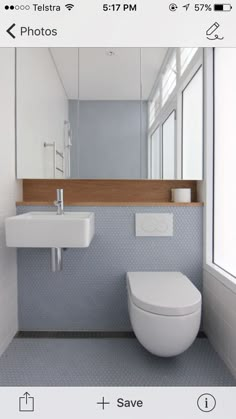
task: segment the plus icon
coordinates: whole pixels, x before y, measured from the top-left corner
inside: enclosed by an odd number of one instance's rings
[[[110,403],[111,402],[106,402],[104,397],[103,397],[101,402],[97,402],[97,404],[102,406],[102,410],[104,410],[106,405],[109,405]]]

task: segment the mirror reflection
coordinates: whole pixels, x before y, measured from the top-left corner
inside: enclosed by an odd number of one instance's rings
[[[17,134],[17,178],[66,178],[89,179],[202,179],[203,129],[203,67],[202,50],[197,48],[32,48],[18,48],[16,52],[16,112]]]

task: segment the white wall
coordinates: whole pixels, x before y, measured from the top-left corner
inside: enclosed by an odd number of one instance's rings
[[[13,48],[0,48],[0,113],[1,117],[0,132],[0,147],[1,151],[0,156],[0,223],[0,354],[5,350],[18,328],[17,311],[17,272],[16,249],[6,248],[5,243],[4,221],[7,216],[15,215],[15,201],[20,198],[21,187],[20,183],[15,181],[15,111],[14,107],[15,93],[15,81],[14,68],[15,52]]]
[[[236,294],[230,289],[220,282],[217,278],[206,271],[204,271],[203,286],[203,321],[204,329],[210,341],[215,349],[228,366],[232,373],[236,377],[236,298]]]
[[[17,48],[17,157],[17,174],[18,178],[54,178],[53,148],[44,148],[44,142],[51,142],[56,141],[56,146],[59,152],[64,152],[64,121],[68,119],[68,102],[66,94],[49,49],[47,48]],[[57,166],[62,167],[60,158],[58,156],[57,161]],[[60,172],[56,171],[56,177],[64,177]]]

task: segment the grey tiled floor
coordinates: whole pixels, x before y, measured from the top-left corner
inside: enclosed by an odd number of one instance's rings
[[[0,386],[7,386],[231,386],[235,386],[236,382],[224,364],[212,348],[207,339],[197,339],[190,349],[178,357],[170,359],[159,358],[152,355],[142,348],[136,339],[129,338],[78,339],[19,339],[13,341],[0,360]]]

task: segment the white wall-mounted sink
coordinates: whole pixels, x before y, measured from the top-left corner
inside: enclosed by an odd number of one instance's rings
[[[95,220],[94,213],[90,212],[66,212],[62,215],[58,215],[54,212],[40,211],[42,212],[31,212],[7,218],[5,223],[6,229],[6,244],[10,247],[34,247],[43,248],[81,248],[89,246],[93,238],[95,230]]]

